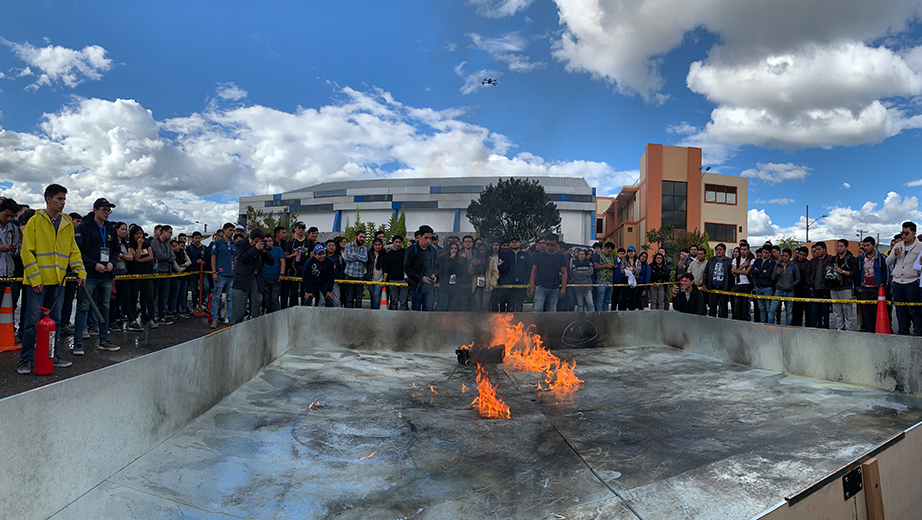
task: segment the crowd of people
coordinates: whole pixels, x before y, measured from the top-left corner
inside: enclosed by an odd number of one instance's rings
[[[520,237],[482,239],[471,236],[448,236],[443,244],[430,226],[421,226],[411,239],[377,232],[367,240],[364,232],[319,242],[318,229],[297,221],[290,236],[285,226],[269,233],[226,222],[206,247],[200,232],[175,236],[170,225],[154,226],[150,235],[139,225],[109,220],[116,205],[104,198],[96,199],[91,214],[63,213],[68,189],[53,183],[44,192],[46,207],[35,211],[8,198],[0,200],[0,293],[9,286],[20,309],[19,333],[22,343],[18,373],[28,374],[33,371],[36,325],[45,308],[56,323],[56,343],[61,334],[73,334],[73,355],[84,355],[84,342],[97,335],[99,351],[120,351],[108,336],[111,325],[120,324],[128,331],[151,329],[204,312],[212,329],[296,305],[361,308],[367,293],[370,308],[379,310],[384,292],[391,310],[521,312],[530,298],[532,312],[632,310],[667,310],[766,323],[848,330],[858,321],[861,331],[875,332],[875,305],[849,305],[848,300],[876,300],[881,286],[894,302],[919,303],[922,250],[914,222],[905,222],[886,255],[879,253],[874,238],[863,238],[859,258],[848,251],[849,241],[838,239],[834,253],[822,242],[792,250],[767,242],[754,252],[744,239],[729,253],[725,244],[717,244],[711,257],[703,246],[680,251],[674,266],[663,248],[650,252],[598,243],[591,247],[565,246],[554,233],[538,239],[532,254],[524,250]],[[922,306],[896,306],[898,334],[922,336]],[[72,364],[58,354],[54,358],[55,367],[66,367]]]

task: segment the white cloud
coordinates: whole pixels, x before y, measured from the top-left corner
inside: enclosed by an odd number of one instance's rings
[[[445,45],[445,49],[449,52],[455,52],[457,48],[457,44],[452,42],[450,42]]]
[[[795,199],[783,198],[775,198],[777,199],[764,200],[760,200],[762,199],[751,201],[755,204],[771,204],[786,205],[795,202]]]
[[[812,169],[808,167],[795,165],[792,163],[758,163],[756,168],[744,170],[740,175],[746,177],[760,179],[771,184],[777,184],[782,181],[789,180],[802,179],[807,176]]]
[[[36,81],[26,89],[34,90],[46,85],[57,83],[73,88],[86,80],[100,80],[103,72],[110,70],[113,66],[112,60],[106,57],[107,51],[99,45],[86,46],[81,51],[59,46],[50,45],[40,48],[28,43],[18,43],[2,40],[2,42],[11,47],[15,55],[28,65],[21,71],[20,76],[34,75],[33,68],[40,72]]]
[[[851,184],[847,182],[843,182],[843,188],[845,189],[849,189],[851,188]]]
[[[227,83],[220,83],[216,91],[216,94],[223,99],[233,101],[238,101],[248,96],[248,92],[242,89],[232,82]]]
[[[224,107],[211,104],[205,110],[182,117],[159,121],[136,100],[81,99],[53,114],[46,114],[37,133],[18,132],[0,129],[0,170],[13,186],[0,192],[24,203],[38,204],[44,186],[54,181],[69,187],[68,209],[88,211],[93,200],[103,195],[118,205],[114,219],[189,226],[196,220],[214,225],[236,217],[236,196],[259,193],[284,191],[333,180],[354,180],[370,178],[527,175],[582,176],[601,193],[613,193],[636,177],[637,172],[618,172],[604,162],[547,160],[527,152],[508,153],[516,147],[507,137],[461,120],[463,109],[437,110],[404,105],[382,90],[364,92],[343,88],[336,103],[287,112],[260,105]]]
[[[502,73],[493,69],[482,69],[476,72],[470,73],[466,73],[464,69],[467,62],[463,61],[453,69],[457,75],[464,79],[464,83],[459,90],[464,94],[469,94],[485,87],[493,88],[493,85],[484,85],[484,80],[489,78],[496,79],[502,76]]]
[[[471,4],[476,5],[478,13],[486,17],[495,18],[500,18],[513,15],[518,12],[524,10],[530,6],[534,0],[469,0]]]
[[[556,0],[563,33],[554,44],[554,56],[573,72],[586,72],[611,84],[622,94],[639,93],[645,100],[662,103],[665,80],[660,71],[662,60],[694,31],[703,30],[718,36],[706,59],[691,64],[686,80],[688,87],[717,105],[699,139],[717,141],[732,148],[751,145],[793,149],[879,142],[906,129],[922,126],[921,118],[905,105],[906,99],[922,95],[922,48],[906,47],[901,35],[920,14],[920,0],[897,0],[878,5],[860,0],[775,0],[686,2],[682,0]]]
[[[471,39],[474,47],[489,52],[495,60],[505,62],[510,70],[514,72],[525,73],[541,68],[546,68],[546,62],[532,62],[529,57],[519,54],[527,48],[530,41],[519,32],[512,32],[497,38],[488,38],[472,32],[468,35]]]
[[[922,217],[922,212],[919,208],[919,200],[915,197],[902,197],[894,192],[889,192],[881,206],[874,202],[868,201],[858,209],[837,206],[826,208],[822,210],[827,216],[810,225],[810,237],[811,241],[844,238],[851,240],[857,238],[857,229],[867,230],[865,234],[873,236],[879,233],[882,241],[900,231],[900,223],[907,220],[919,221]],[[748,224],[749,240],[754,243],[793,236],[803,242],[806,237],[806,219],[803,215],[793,224],[786,227],[775,224],[765,210],[750,209],[748,213]],[[812,215],[811,222],[818,216]]]
[[[922,186],[922,179],[918,179],[909,182],[905,184],[905,186],[910,187],[915,187]]]

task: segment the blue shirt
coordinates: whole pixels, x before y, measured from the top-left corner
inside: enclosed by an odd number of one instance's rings
[[[275,260],[274,265],[265,267],[263,271],[263,278],[269,280],[278,280],[281,273],[280,269],[281,265],[280,261],[284,256],[284,252],[280,246],[276,245],[269,251],[269,255]]]
[[[344,272],[347,276],[354,278],[363,278],[365,273],[365,265],[367,261],[368,250],[361,246],[357,245],[354,241],[347,244],[344,250],[345,267]]]
[[[216,269],[219,276],[228,277],[234,277],[235,245],[222,239],[218,239],[211,244],[211,253],[215,260]]]

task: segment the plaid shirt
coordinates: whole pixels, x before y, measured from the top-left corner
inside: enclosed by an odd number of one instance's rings
[[[360,278],[364,277],[368,251],[364,246],[355,245],[357,244],[353,241],[346,245],[344,252],[345,267],[344,270],[345,275],[355,278]]]

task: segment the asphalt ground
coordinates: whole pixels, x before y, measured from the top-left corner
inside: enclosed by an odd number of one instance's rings
[[[85,356],[74,356],[71,352],[73,341],[73,336],[62,336],[58,346],[58,351],[62,358],[73,362],[73,366],[66,368],[54,368],[53,373],[47,376],[21,375],[16,372],[19,360],[19,350],[0,353],[0,399],[135,358],[212,333],[207,317],[194,317],[192,318],[178,318],[170,325],[160,324],[157,329],[147,329],[137,332],[128,332],[126,323],[117,328],[110,329],[109,340],[122,348],[118,352],[97,351],[98,335],[84,341]],[[228,326],[221,324],[218,329]]]

